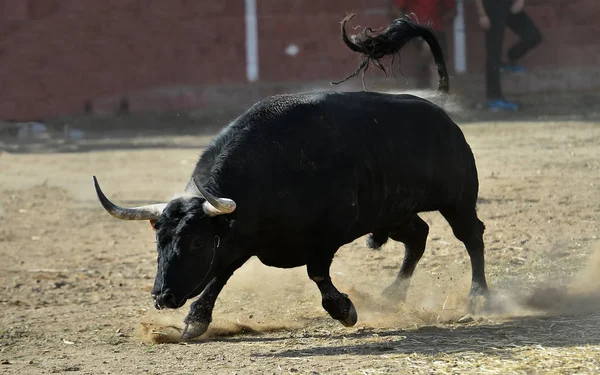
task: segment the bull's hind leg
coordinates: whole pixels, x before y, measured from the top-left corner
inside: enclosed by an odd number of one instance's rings
[[[346,294],[339,292],[332,282],[330,275],[330,268],[333,257],[333,253],[330,257],[313,260],[307,264],[307,269],[310,279],[315,282],[322,296],[322,305],[332,318],[337,320],[347,327],[353,326],[357,321],[357,313],[353,304]]]
[[[396,228],[391,228],[389,235],[393,240],[404,243],[405,247],[405,253],[403,262],[400,270],[394,282],[383,291],[383,295],[395,301],[405,301],[411,278],[417,265],[423,254],[426,246],[426,242],[429,231],[429,227],[419,216],[415,215],[402,225]]]
[[[471,300],[471,304],[470,308],[473,309],[477,297],[482,296],[487,299],[489,292],[486,280],[485,273],[484,248],[483,235],[485,228],[484,224],[478,218],[474,206],[468,209],[456,209],[456,208],[441,210],[440,211],[450,225],[456,238],[463,242],[470,257],[472,272],[472,281],[469,296]]]

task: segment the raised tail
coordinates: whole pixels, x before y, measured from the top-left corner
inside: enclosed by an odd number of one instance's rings
[[[420,24],[408,18],[398,18],[384,30],[378,34],[374,34],[372,28],[366,28],[360,33],[355,35],[349,36],[346,31],[346,23],[355,16],[352,14],[346,17],[342,22],[341,26],[342,38],[344,42],[350,49],[363,55],[363,60],[355,72],[340,81],[331,83],[336,84],[344,82],[362,72],[363,76],[371,63],[380,69],[385,72],[385,69],[379,60],[386,56],[393,56],[399,53],[402,48],[411,40],[418,37],[423,38],[429,46],[432,52],[438,73],[438,92],[446,94],[449,92],[449,78],[442,49],[438,40],[431,28]]]

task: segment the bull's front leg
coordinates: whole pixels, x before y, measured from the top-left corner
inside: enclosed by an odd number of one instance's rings
[[[181,338],[183,340],[189,340],[200,336],[206,332],[212,320],[212,314],[215,303],[218,296],[229,279],[237,269],[243,265],[249,258],[245,258],[236,262],[230,266],[222,273],[213,278],[209,283],[196,301],[191,304],[189,313],[184,320],[185,326]]]
[[[310,279],[314,281],[321,292],[322,298],[322,306],[329,314],[333,318],[339,321],[346,327],[350,327],[356,324],[357,320],[357,313],[353,304],[346,294],[339,292],[332,282],[330,275],[330,268],[333,257],[328,257],[325,259],[320,259],[312,261],[307,265],[307,269]]]

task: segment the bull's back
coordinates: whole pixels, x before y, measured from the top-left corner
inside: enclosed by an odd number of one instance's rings
[[[265,120],[255,125],[261,151],[265,151],[263,162],[273,167],[274,177],[293,184],[302,183],[309,189],[312,181],[323,194],[323,183],[328,183],[335,194],[344,187],[349,187],[358,183],[369,186],[390,188],[389,184],[420,188],[425,186],[433,188],[441,183],[448,184],[447,171],[462,172],[460,167],[469,164],[473,157],[461,131],[442,109],[427,100],[414,96],[364,92],[339,93],[328,92],[304,95],[301,101],[287,108],[278,103],[273,105],[277,110],[272,113],[272,117],[265,116]]]
[[[269,227],[277,228],[282,237],[302,233],[309,225],[314,229],[325,225],[330,231],[338,224],[340,233],[348,229],[350,222],[372,222],[388,220],[394,209],[409,210],[434,209],[460,192],[469,170],[463,166],[471,164],[472,154],[460,130],[441,109],[424,99],[413,96],[362,92],[348,93],[327,92],[301,95],[284,95],[261,102],[232,124],[229,146],[218,159],[232,161],[219,171],[222,181],[226,181],[223,192],[239,199],[238,208],[241,215],[248,206],[248,214],[261,210],[260,216]]]

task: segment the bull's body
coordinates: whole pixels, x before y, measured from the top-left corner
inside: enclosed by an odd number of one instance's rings
[[[363,235],[398,226],[419,212],[437,210],[464,203],[472,205],[477,197],[477,175],[473,155],[458,126],[438,107],[426,100],[410,95],[397,95],[367,92],[321,92],[305,94],[276,96],[260,102],[234,121],[219,135],[202,155],[193,176],[215,195],[233,199],[239,207],[228,216],[237,222],[236,241],[249,256],[256,256],[266,265],[278,267],[295,267],[307,264],[315,252],[328,252],[332,255],[339,247]],[[195,189],[191,180],[188,189]]]
[[[368,246],[377,249],[390,238],[405,243],[405,257],[396,279],[383,293],[397,301],[405,298],[411,276],[425,249],[428,226],[417,213],[438,210],[450,224],[456,237],[464,243],[471,259],[472,273],[471,295],[488,295],[484,267],[483,223],[476,216],[478,180],[474,157],[460,129],[441,108],[424,99],[413,96],[365,92],[318,92],[314,93],[275,96],[259,102],[227,126],[203,153],[192,175],[186,195],[166,203],[133,208],[118,207],[105,197],[96,181],[96,190],[103,207],[115,217],[128,220],[150,220],[157,232],[158,266],[153,292],[156,308],[179,308],[190,298],[201,295],[190,307],[183,338],[193,338],[205,332],[212,319],[214,303],[230,276],[252,256],[257,256],[265,265],[287,268],[306,265],[308,274],[321,291],[323,308],[333,317],[349,327],[357,322],[356,311],[350,299],[333,285],[328,271],[335,253],[341,246],[369,233]],[[409,20],[398,19],[379,35],[373,36],[366,30],[360,38],[347,36],[344,28],[347,18],[342,25],[344,43],[365,56],[356,74],[382,57],[396,52],[411,39],[421,36],[429,44],[438,67],[440,93],[448,92],[448,77],[441,48],[432,31]]]

